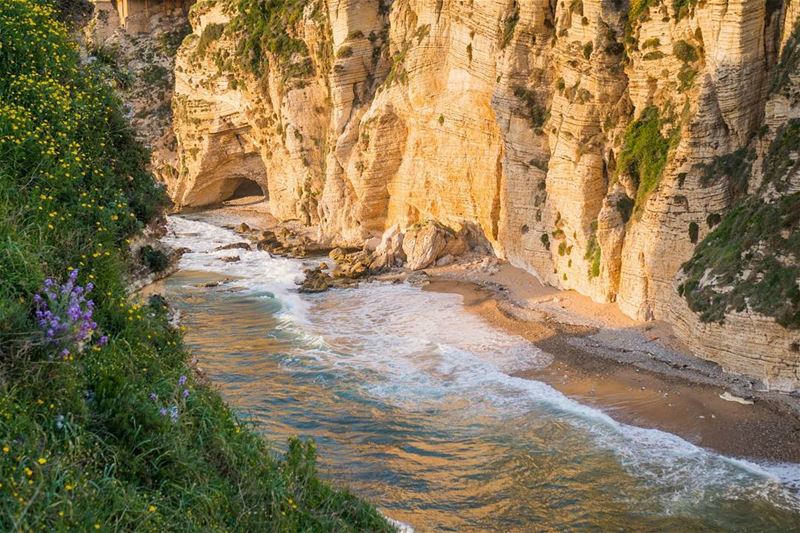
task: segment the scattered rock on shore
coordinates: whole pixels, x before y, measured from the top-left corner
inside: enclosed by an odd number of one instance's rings
[[[242,249],[250,251],[252,248],[250,244],[245,242],[237,242],[239,243],[234,243],[222,246],[215,248],[215,251],[220,251],[236,249]]]
[[[298,290],[302,293],[316,293],[323,292],[329,289],[331,280],[330,276],[318,267],[317,268],[305,270],[305,277]]]
[[[333,278],[341,278],[358,279],[370,274],[371,272],[370,266],[372,262],[372,254],[365,250],[349,253],[346,252],[340,248],[336,248],[330,252],[329,256],[333,259],[336,265],[332,273]]]

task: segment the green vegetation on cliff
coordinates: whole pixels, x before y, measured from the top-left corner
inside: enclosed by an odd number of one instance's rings
[[[781,325],[790,329],[800,329],[800,287],[797,282],[800,277],[800,193],[792,192],[790,180],[796,176],[800,163],[796,148],[800,142],[800,119],[791,119],[775,131],[760,168],[762,181],[755,191],[749,186],[757,153],[752,147],[745,147],[717,158],[706,169],[700,180],[702,185],[709,186],[726,177],[731,196],[737,203],[724,217],[713,213],[707,219],[708,226],[715,229],[697,246],[693,257],[681,267],[686,278],[678,290],[689,306],[705,322],[724,322],[727,313],[751,311],[773,318]],[[775,71],[771,94],[785,96],[793,104],[798,101],[794,80],[800,56],[798,44],[800,33],[799,25],[786,45]],[[773,11],[779,7],[779,3],[769,2],[766,9]],[[769,134],[768,129],[764,129],[762,135]]]
[[[719,225],[698,247],[694,255],[682,268],[688,277],[678,290],[686,299],[689,306],[704,322],[723,322],[727,312],[751,310],[774,318],[784,327],[795,329],[800,328],[800,288],[797,284],[800,274],[798,255],[800,251],[800,193],[793,193],[769,205],[754,197],[741,202],[724,217]]]
[[[281,67],[288,70],[287,77],[302,76],[310,66],[309,52],[306,43],[298,36],[293,34],[307,4],[307,0],[234,0],[234,16],[231,21],[231,29],[241,35],[237,52],[248,70],[257,75],[264,74],[270,58],[276,59]]]
[[[662,135],[664,124],[657,107],[649,107],[642,112],[639,118],[630,125],[626,131],[622,147],[617,162],[617,174],[626,174],[632,179],[637,190],[635,201],[635,209],[641,209],[650,193],[654,191],[660,182],[668,157],[668,152],[678,137],[674,134],[669,138]]]
[[[129,301],[124,278],[135,260],[127,251],[126,240],[159,215],[164,197],[145,169],[148,157],[123,118],[120,103],[91,66],[81,66],[76,47],[46,0],[5,0],[0,3],[0,347],[0,531],[381,531],[391,529],[373,507],[320,481],[315,470],[313,445],[292,441],[285,456],[274,453],[258,435],[242,425],[211,387],[194,377],[180,332],[169,324],[167,308],[159,297],[142,304]]]

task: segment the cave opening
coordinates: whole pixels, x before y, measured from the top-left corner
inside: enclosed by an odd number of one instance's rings
[[[269,200],[268,193],[258,182],[247,178],[239,177],[227,180],[221,188],[220,195],[220,203],[228,203],[233,202],[239,205],[243,201],[255,203]]]
[[[239,178],[235,186],[231,195],[227,200],[234,200],[251,197],[260,197],[265,200],[268,199],[268,195],[259,184],[252,180],[245,178]]]

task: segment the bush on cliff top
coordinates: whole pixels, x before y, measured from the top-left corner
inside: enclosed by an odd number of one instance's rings
[[[0,531],[169,531],[319,531],[386,530],[390,528],[371,506],[320,481],[315,470],[313,445],[293,440],[285,457],[275,456],[262,439],[240,423],[211,388],[193,379],[180,333],[168,324],[166,306],[156,297],[148,305],[129,302],[124,281],[129,262],[125,240],[160,213],[164,197],[145,170],[148,155],[136,141],[122,115],[119,101],[89,68],[80,65],[77,50],[46,0],[5,0],[0,3],[0,347]]]
[[[234,7],[234,15],[231,21],[231,27],[234,32],[238,32],[240,38],[237,52],[247,70],[257,75],[264,75],[270,58],[274,58],[282,68],[291,70],[293,55],[308,56],[308,48],[304,41],[293,34],[307,4],[307,0],[232,0]],[[290,72],[289,75],[298,75],[300,72]]]

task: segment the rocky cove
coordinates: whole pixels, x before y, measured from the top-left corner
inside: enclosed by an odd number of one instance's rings
[[[798,7],[793,0],[473,1],[118,1],[98,1],[84,32],[86,62],[99,63],[122,96],[137,134],[152,150],[149,164],[174,204],[162,242],[133,242],[134,256],[145,245],[184,256],[163,286],[191,324],[187,338],[236,410],[274,408],[279,424],[264,413],[255,417],[268,436],[312,436],[335,450],[327,467],[395,516],[421,529],[513,530],[537,523],[546,528],[644,528],[633,501],[663,521],[654,529],[737,528],[718,507],[757,530],[795,528],[797,465],[800,461],[800,288]],[[516,507],[549,494],[531,488],[571,466],[576,477],[553,502],[599,503],[597,512]],[[453,436],[514,461],[541,454],[559,468],[543,471],[527,463],[513,476],[454,447]],[[589,468],[575,466],[561,448],[540,441],[542,433],[579,451]],[[198,317],[240,334],[221,345]],[[392,412],[399,420],[392,445],[376,436]],[[474,478],[503,487],[495,494],[469,489]],[[392,458],[385,472],[360,464],[359,451],[374,462]],[[385,457],[352,443],[386,443]],[[411,465],[436,464],[440,458],[443,477]],[[320,403],[282,409],[306,396]],[[505,432],[509,420],[533,432]],[[477,461],[459,475],[458,461]],[[778,518],[765,523],[762,504]],[[431,491],[441,491],[441,500],[424,501]],[[348,400],[339,414],[335,397]],[[597,473],[608,467],[613,483]],[[399,479],[400,493],[385,488]]]
[[[704,527],[720,530],[791,530],[796,522],[797,422],[786,407],[761,397],[751,406],[719,397],[733,382],[655,344],[640,331],[627,332],[612,322],[603,324],[554,303],[551,293],[540,306],[524,307],[538,317],[514,317],[502,292],[518,298],[517,276],[526,274],[493,266],[482,274],[492,283],[459,279],[455,271],[431,270],[429,277],[397,271],[347,281],[347,288],[300,292],[309,269],[324,261],[336,273],[333,261],[322,254],[301,259],[285,257],[249,246],[248,232],[257,241],[263,232],[249,214],[237,208],[202,212],[170,218],[165,244],[186,249],[179,271],[156,288],[179,308],[200,371],[219,386],[224,396],[275,441],[294,434],[315,438],[323,452],[322,471],[374,501],[386,514],[422,531],[523,531],[536,526],[566,531],[574,527],[675,531]],[[673,376],[657,367],[658,363],[673,369]],[[757,508],[768,504],[770,519]],[[559,482],[540,484],[551,475]]]
[[[796,62],[796,3],[759,0],[510,2],[381,1],[246,3],[205,0],[196,2],[128,2],[124,18],[110,3],[100,1],[87,38],[95,50],[113,50],[112,63],[139,74],[123,90],[139,133],[154,148],[152,165],[178,207],[196,207],[224,201],[250,187],[268,196],[270,213],[280,221],[293,221],[325,247],[358,248],[430,224],[457,235],[468,233],[493,255],[527,271],[544,284],[585,294],[596,302],[613,303],[630,319],[667,321],[693,353],[731,372],[756,378],[764,388],[791,393],[798,387],[798,300],[796,248]]]

